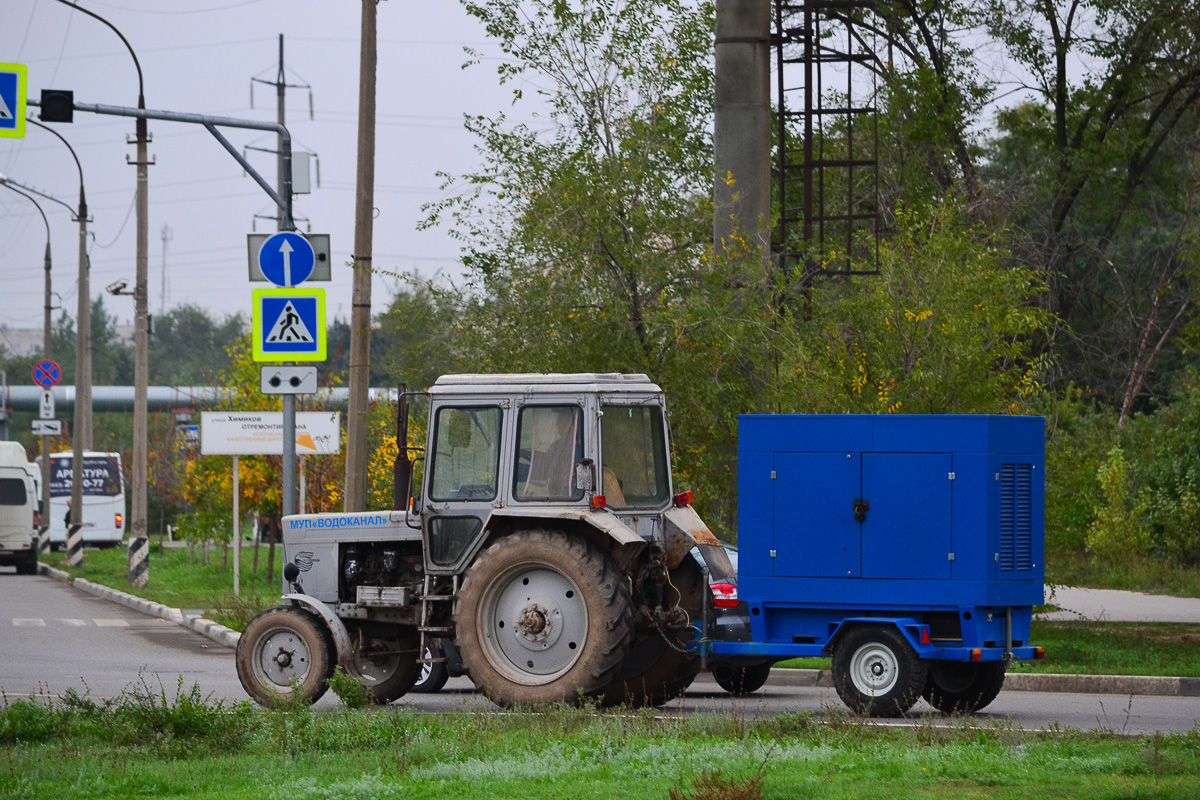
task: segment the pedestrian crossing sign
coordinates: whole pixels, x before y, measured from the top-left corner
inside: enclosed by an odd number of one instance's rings
[[[27,68],[23,64],[0,63],[0,137],[24,138],[25,128]]]
[[[301,361],[322,361],[326,360],[325,290],[321,288],[312,289],[285,288],[281,289],[253,289],[253,357],[255,361],[266,362]]]

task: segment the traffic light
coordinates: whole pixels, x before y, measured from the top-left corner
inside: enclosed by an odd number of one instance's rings
[[[44,122],[64,122],[69,123],[73,122],[74,105],[73,100],[73,91],[67,90],[50,90],[42,89],[41,94],[39,119]]]

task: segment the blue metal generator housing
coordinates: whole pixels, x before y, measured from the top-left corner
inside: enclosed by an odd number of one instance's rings
[[[1044,502],[1044,419],[1035,417],[935,415],[743,415],[739,431],[739,554],[738,595],[749,617],[750,641],[713,643],[712,655],[785,657],[833,654],[839,638],[855,626],[895,626],[922,660],[985,662],[1041,657],[1029,641],[1032,606],[1043,602]]]

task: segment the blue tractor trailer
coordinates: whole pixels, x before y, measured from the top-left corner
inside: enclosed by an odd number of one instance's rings
[[[940,711],[973,713],[995,699],[1011,661],[1041,658],[1044,650],[1029,643],[1032,607],[1044,601],[1044,419],[1034,417],[966,415],[744,415],[739,420],[738,472],[739,488],[737,610],[744,624],[709,625],[695,644],[725,687],[757,689],[776,660],[806,656],[831,656],[831,674],[840,697],[853,711],[878,717],[904,714],[922,695]]]

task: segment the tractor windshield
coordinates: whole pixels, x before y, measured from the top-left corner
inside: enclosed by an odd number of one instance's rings
[[[602,425],[602,491],[609,507],[619,508],[660,507],[667,501],[669,489],[664,422],[661,407],[651,406],[603,405]]]

